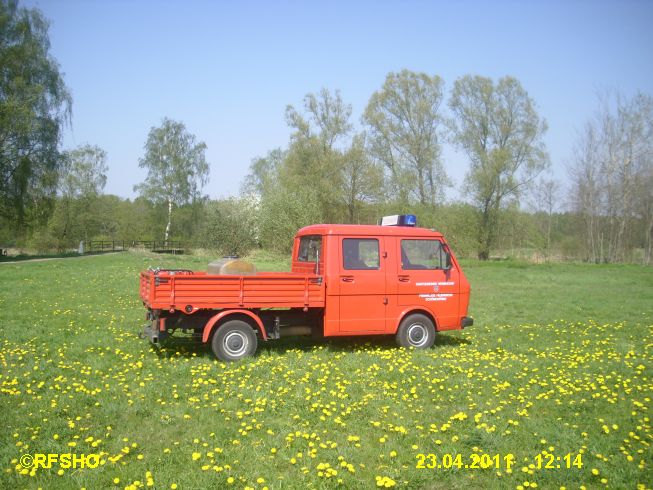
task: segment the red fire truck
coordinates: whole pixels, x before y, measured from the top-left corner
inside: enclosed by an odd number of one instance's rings
[[[294,239],[291,272],[255,272],[254,268],[237,272],[229,269],[229,261],[225,261],[220,271],[204,272],[186,270],[152,269],[140,273],[140,295],[147,310],[147,325],[143,334],[154,344],[160,344],[177,330],[189,331],[204,343],[210,342],[214,353],[220,360],[233,361],[254,354],[258,343],[288,335],[307,334],[322,337],[394,334],[399,345],[406,347],[427,348],[433,345],[437,331],[462,329],[473,324],[473,319],[467,316],[470,286],[459,264],[442,235],[435,231],[417,227],[414,214],[384,217],[378,225],[317,224],[300,229]]]

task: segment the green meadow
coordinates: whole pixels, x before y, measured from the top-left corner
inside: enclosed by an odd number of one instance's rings
[[[554,264],[535,265],[515,262],[463,262],[472,287],[471,313],[476,324],[467,330],[440,334],[432,350],[414,351],[397,348],[392,338],[358,338],[317,342],[307,339],[287,339],[260,345],[256,357],[228,365],[214,359],[208,347],[175,341],[159,351],[138,338],[145,311],[137,295],[138,272],[150,266],[205,268],[209,257],[176,257],[125,253],[109,255],[0,265],[0,409],[4,419],[0,433],[0,488],[234,488],[273,489],[382,488],[470,489],[501,488],[653,488],[653,400],[653,269],[622,265]],[[55,462],[50,468],[26,464],[38,454],[94,455],[96,467],[74,468]],[[284,270],[288,262],[271,255],[259,254],[253,257],[260,270]]]

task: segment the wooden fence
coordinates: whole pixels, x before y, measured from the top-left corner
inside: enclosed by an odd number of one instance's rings
[[[171,240],[167,242],[163,241],[145,240],[130,241],[110,240],[93,240],[84,243],[84,252],[89,253],[113,252],[124,251],[131,248],[150,250],[149,251],[161,253],[184,254],[184,248],[181,241]]]

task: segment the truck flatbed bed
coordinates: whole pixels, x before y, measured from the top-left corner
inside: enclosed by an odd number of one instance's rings
[[[265,308],[318,308],[325,306],[325,290],[322,277],[318,275],[287,272],[261,272],[254,275],[217,275],[194,271],[180,270],[149,270],[140,273],[140,297],[148,308],[172,311],[177,310],[189,313],[201,309],[244,308],[248,309]]]

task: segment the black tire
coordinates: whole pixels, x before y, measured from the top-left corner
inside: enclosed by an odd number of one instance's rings
[[[402,321],[397,331],[396,338],[398,345],[406,348],[411,347],[419,349],[428,349],[434,344],[436,332],[433,322],[425,315],[416,313],[408,316]]]
[[[254,354],[257,348],[257,337],[255,332],[251,326],[247,322],[240,320],[230,320],[219,326],[213,336],[211,344],[214,355],[219,359],[226,362],[235,361]]]

